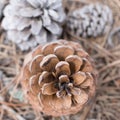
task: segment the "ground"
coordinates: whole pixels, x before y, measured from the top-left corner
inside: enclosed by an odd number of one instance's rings
[[[99,0],[103,5],[104,4],[106,4],[112,9],[114,18],[114,23],[110,33],[106,35],[99,38],[89,40],[85,40],[69,33],[70,32],[65,29],[64,28],[64,33],[62,37],[68,40],[75,40],[75,41],[80,43],[83,47],[92,57],[95,62],[96,68],[98,72],[96,95],[92,102],[91,103],[82,113],[80,112],[75,115],[64,116],[56,118],[49,116],[47,116],[42,113],[38,113],[34,112],[32,108],[28,103],[26,99],[24,98],[22,89],[20,83],[21,82],[17,80],[17,75],[18,75],[21,69],[25,55],[29,52],[22,52],[18,49],[17,49],[15,44],[11,42],[5,41],[6,35],[5,31],[0,28],[0,120],[86,120],[84,119],[91,120],[118,120],[120,111],[120,25],[120,18],[119,14],[120,8],[120,0]],[[86,4],[92,3],[98,1],[98,0],[64,0],[63,4],[68,13],[78,7],[82,7]],[[112,46],[109,46],[109,41],[108,37],[112,39]],[[114,34],[109,34],[111,33],[116,33]]]

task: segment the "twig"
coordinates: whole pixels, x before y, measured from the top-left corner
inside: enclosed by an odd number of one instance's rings
[[[119,64],[120,64],[120,60],[118,60],[116,61],[111,63],[100,69],[99,72],[100,73],[105,70],[113,66],[115,66]]]
[[[12,115],[18,120],[25,120],[22,116],[18,115],[20,114],[14,111],[14,110],[9,107],[5,105],[2,105],[2,108],[8,112],[8,113]]]
[[[91,47],[91,48],[96,50],[96,52],[97,50],[99,54],[101,52],[102,55],[106,56],[110,56],[110,57],[115,59],[115,58],[110,52],[103,48],[99,45],[93,42],[92,41],[90,45],[90,42],[86,42],[88,41],[84,39],[76,36],[71,33],[67,31],[70,36],[77,40],[83,41],[84,42]],[[104,54],[103,55],[103,53],[104,53]]]
[[[13,116],[18,120],[26,120],[21,116],[18,114],[20,113],[15,112],[12,108],[4,104],[3,105],[2,103],[1,108],[6,111],[11,115]],[[4,99],[1,95],[0,97],[0,101],[4,101]]]

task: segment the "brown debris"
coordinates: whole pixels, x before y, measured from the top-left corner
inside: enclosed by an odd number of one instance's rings
[[[19,85],[19,81],[16,81],[15,77],[20,71],[21,65],[22,67],[22,62],[20,61],[23,61],[26,53],[22,53],[15,47],[14,43],[4,43],[5,39],[5,33],[0,27],[0,119],[3,120],[47,120],[87,120],[91,119],[102,120],[118,120],[120,111],[119,103],[120,99],[120,65],[120,45],[117,41],[119,40],[117,36],[111,39],[116,43],[112,45],[112,50],[111,48],[107,49],[108,43],[107,41],[108,35],[104,38],[101,36],[99,40],[97,39],[92,40],[88,41],[87,40],[83,40],[80,38],[73,38],[72,34],[71,33],[68,37],[65,32],[63,37],[69,40],[78,40],[81,44],[82,42],[82,47],[90,54],[95,61],[96,63],[96,67],[99,73],[99,75],[97,83],[97,93],[96,100],[93,100],[88,103],[83,111],[76,114],[72,115],[57,117],[48,116],[42,113],[36,113],[28,103],[25,97],[21,96],[21,86]],[[112,9],[114,14],[114,18],[115,18],[119,19],[115,21],[115,26],[114,24],[115,29],[120,26],[119,13],[120,9],[119,4],[120,6],[120,1],[118,0],[99,0],[101,3],[109,5]],[[97,2],[99,1],[97,0],[63,0],[65,8],[66,7],[67,7],[67,11],[70,10],[70,11],[80,7],[82,7],[86,4]],[[37,54],[41,54],[41,47],[43,46],[38,46],[39,48],[34,49],[34,54],[30,57],[34,58]],[[80,58],[84,58],[88,55],[86,54],[85,56],[85,51],[83,52],[82,53],[80,48],[80,53],[78,51]],[[42,98],[44,99],[41,101],[46,103],[46,99]],[[68,107],[72,104],[69,102]],[[35,100],[37,105],[37,99],[33,99]],[[99,41],[98,43],[95,41]],[[47,102],[49,102],[48,100],[47,98]],[[53,75],[52,78],[53,80]],[[47,79],[46,82],[47,84]],[[32,96],[30,93],[29,94]],[[22,97],[22,102],[21,100]],[[68,99],[67,102],[68,104]]]

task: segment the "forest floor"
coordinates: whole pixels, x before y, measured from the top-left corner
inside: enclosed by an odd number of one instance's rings
[[[23,92],[20,83],[20,81],[16,80],[21,68],[24,60],[24,58],[27,53],[28,52],[24,53],[17,49],[15,44],[10,42],[6,42],[6,33],[0,27],[0,120],[86,120],[84,119],[91,120],[118,120],[120,116],[120,12],[120,0],[63,0],[63,4],[66,10],[69,12],[79,7],[83,7],[84,5],[100,1],[102,4],[106,4],[112,9],[114,18],[114,23],[111,30],[107,35],[94,39],[89,40],[85,40],[76,36],[75,36],[70,33],[65,29],[64,28],[64,33],[62,37],[68,40],[74,40],[82,44],[85,50],[91,55],[94,60],[96,64],[96,69],[98,70],[98,74],[96,94],[95,98],[92,103],[92,105],[87,107],[88,108],[83,111],[83,113],[80,112],[74,115],[64,116],[56,118],[49,116],[47,116],[42,113],[38,113],[34,112],[32,108],[24,98]],[[111,40],[112,45],[108,43],[110,43]]]

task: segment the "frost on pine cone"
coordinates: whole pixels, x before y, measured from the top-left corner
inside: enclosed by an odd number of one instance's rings
[[[78,43],[65,41],[66,40],[58,40],[60,41],[50,43],[44,46],[39,46],[27,57],[26,58],[28,62],[25,63],[20,75],[19,78],[21,81],[23,89],[27,98],[32,105],[35,110],[41,111],[47,114],[47,115],[58,116],[77,113],[79,111],[83,109],[89,100],[94,96],[95,92],[95,73],[89,56],[82,48]]]
[[[68,20],[67,22],[67,26],[68,30],[70,30],[72,34],[76,34],[74,35],[85,38],[93,37],[97,37],[101,35],[103,35],[108,32],[109,32],[110,28],[111,28],[113,23],[113,19],[112,12],[108,6],[100,4],[96,3],[98,4],[92,4],[84,6],[82,9],[78,9],[69,14]]]
[[[8,0],[0,0],[0,21],[3,15],[3,10],[5,6],[8,2]]]
[[[61,0],[10,0],[10,2],[6,7],[4,11],[5,18],[3,20],[2,25],[5,30],[7,30],[8,39],[11,40],[16,43],[21,50],[27,50],[34,47],[38,44],[41,43],[41,44],[53,40],[61,35],[62,31],[61,25],[65,18],[65,13],[64,13]]]

